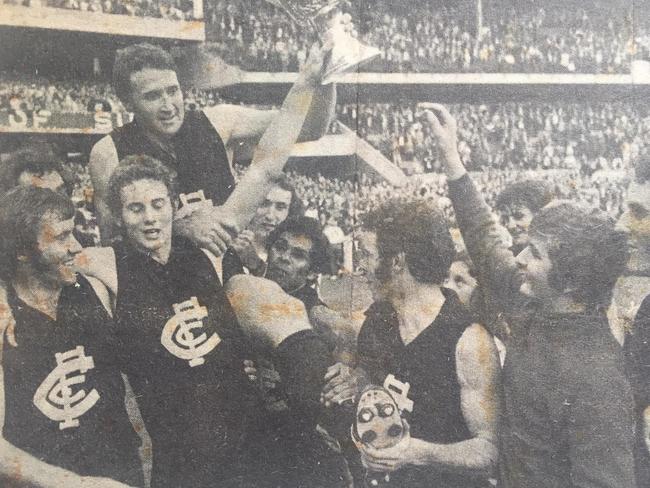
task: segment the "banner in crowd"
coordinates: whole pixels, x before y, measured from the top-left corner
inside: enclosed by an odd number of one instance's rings
[[[75,132],[91,134],[98,133],[108,133],[114,128],[122,125],[130,120],[130,114],[100,111],[94,112],[54,112],[43,110],[28,112],[20,110],[0,110],[0,131],[14,132],[49,131]]]

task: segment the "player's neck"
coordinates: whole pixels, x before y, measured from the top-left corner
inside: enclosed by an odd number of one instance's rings
[[[36,273],[18,270],[17,276],[12,283],[14,289],[18,297],[25,303],[31,307],[41,312],[56,321],[59,299],[63,286],[49,281],[44,280]]]
[[[174,148],[171,136],[162,135],[153,131],[147,129],[143,127],[142,131],[149,140],[154,144],[159,147],[164,151],[170,153],[174,153]]]
[[[413,340],[436,319],[445,301],[445,297],[439,285],[431,285],[412,282],[411,286],[403,287],[405,293],[399,295],[392,299],[392,303],[397,313],[399,320],[400,335],[404,343],[407,344]]]
[[[160,247],[151,252],[147,252],[153,260],[165,266],[169,260],[171,253],[172,244],[170,239],[170,241],[166,242]]]

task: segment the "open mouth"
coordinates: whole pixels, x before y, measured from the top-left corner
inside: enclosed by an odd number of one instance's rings
[[[159,238],[161,233],[160,229],[148,229],[143,231],[143,233],[147,239],[151,239],[151,240]]]
[[[162,124],[166,125],[170,125],[175,122],[178,118],[178,116],[177,115],[173,115],[169,117],[163,117],[159,118],[159,120]]]
[[[268,231],[272,231],[275,229],[276,225],[271,223],[264,223],[264,221],[261,225],[264,229]]]

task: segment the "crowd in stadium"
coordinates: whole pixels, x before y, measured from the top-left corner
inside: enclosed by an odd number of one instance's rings
[[[521,170],[558,169],[577,170],[588,175],[600,170],[616,170],[627,168],[642,147],[650,142],[646,108],[622,101],[614,103],[512,102],[497,104],[460,104],[450,106],[454,116],[462,123],[459,135],[461,157],[470,169],[488,168]],[[344,104],[337,106],[337,120],[353,130],[379,150],[396,165],[406,168],[413,161],[425,172],[441,172],[441,167],[427,127],[421,124],[415,104]],[[54,81],[17,75],[0,77],[0,110],[67,112],[94,112],[98,107],[105,111],[126,112],[110,85],[100,82]],[[217,91],[188,89],[185,94],[185,105],[189,111],[224,103]],[[332,123],[332,131],[337,131],[337,125]]]
[[[95,112],[97,103],[101,105],[102,110],[109,112],[126,112],[124,108],[109,83],[99,82],[86,82],[82,80],[64,80],[56,81],[40,77],[13,73],[2,73],[0,77],[0,110],[21,110],[27,112],[46,110],[52,112],[80,113],[89,112]]]
[[[317,219],[323,226],[334,225],[340,228],[346,236],[350,236],[358,226],[364,214],[378,206],[388,198],[398,198],[404,202],[417,201],[433,202],[443,212],[451,227],[457,227],[451,203],[446,197],[447,185],[445,177],[439,172],[409,179],[404,186],[397,187],[385,181],[377,181],[362,174],[357,181],[325,177],[321,175],[312,176],[290,171],[288,177],[305,210],[305,215]],[[623,211],[625,191],[628,181],[627,173],[600,171],[590,174],[580,169],[568,170],[533,170],[493,169],[485,168],[475,173],[475,182],[490,206],[495,207],[497,196],[507,187],[519,181],[534,179],[547,182],[556,197],[575,200],[601,209],[617,219]],[[74,163],[69,163],[64,166],[73,189],[73,199],[81,204],[85,194],[92,193],[92,186],[87,167]],[[243,174],[246,166],[236,165],[237,175]],[[98,234],[98,229],[94,228],[91,233]]]
[[[462,123],[459,135],[461,158],[472,169],[482,168],[545,169],[553,168],[576,169],[589,173],[602,169],[619,169],[627,165],[649,141],[646,121],[647,111],[628,102],[600,103],[527,102],[521,103],[510,102],[499,104],[473,105],[467,104],[453,105],[451,109],[455,117]],[[338,119],[371,143],[396,164],[414,160],[421,162],[428,171],[439,171],[440,167],[430,133],[422,124],[414,104],[361,104],[338,106]]]
[[[432,174],[425,177],[411,179],[402,187],[396,187],[384,181],[373,181],[365,177],[356,182],[323,177],[312,177],[292,172],[290,178],[309,215],[319,219],[323,226],[335,222],[349,237],[364,214],[380,205],[389,198],[398,198],[404,201],[433,201],[445,215],[451,227],[456,227],[452,206],[446,195],[447,191],[446,179],[441,174]],[[601,209],[614,217],[618,217],[622,212],[627,179],[620,174],[600,173],[589,176],[578,170],[569,171],[559,170],[529,171],[493,170],[486,169],[475,174],[475,182],[488,203],[494,207],[498,195],[507,187],[518,181],[530,179],[545,181],[551,186],[557,198],[569,198]],[[354,194],[354,199],[345,197]]]
[[[161,18],[169,20],[193,20],[193,0],[4,0],[0,3],[29,6],[34,7],[49,7],[92,12],[110,14]]]
[[[407,14],[388,2],[374,2],[361,12],[352,12],[363,42],[381,48],[381,57],[365,67],[369,71],[392,72],[537,72],[560,73],[629,73],[631,59],[647,55],[650,43],[643,20],[637,20],[633,34],[624,16],[614,19],[587,13],[583,10],[527,8],[485,15],[485,20],[478,29],[464,12],[433,8],[425,2],[413,2]],[[267,3],[245,0],[226,2],[221,0],[207,5],[206,30],[208,39],[226,61],[252,71],[297,71],[306,58],[308,46],[314,37],[308,30],[292,24],[283,12]]]

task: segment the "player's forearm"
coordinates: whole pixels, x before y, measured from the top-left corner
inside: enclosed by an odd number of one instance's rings
[[[275,180],[280,176],[289,157],[303,125],[312,101],[317,81],[305,79],[301,76],[287,96],[283,105],[274,118],[263,136],[256,150],[251,166],[243,176],[230,197],[224,205],[238,220],[239,227],[244,228],[271,188]]]
[[[473,439],[451,444],[438,444],[416,439],[411,440],[414,458],[412,464],[422,466],[433,466],[441,471],[470,475],[491,475],[497,461],[498,451],[495,443],[487,439],[478,437]]]
[[[83,249],[79,254],[75,256],[75,267],[78,272],[84,275],[95,278],[101,282],[114,296],[117,294],[117,275],[115,257],[114,251],[112,247],[89,247]]]
[[[321,85],[315,88],[310,108],[299,136],[297,142],[317,140],[325,135],[334,116],[336,104],[336,88],[334,82],[326,85]]]
[[[97,220],[100,233],[100,238],[102,245],[108,245],[115,236],[115,224],[112,216],[106,204],[102,198],[96,197],[96,204]]]
[[[457,180],[449,181],[449,194],[461,233],[469,254],[479,273],[480,284],[488,289],[499,302],[500,309],[505,312],[509,312],[511,301],[517,296],[519,285],[517,280],[518,270],[513,254],[504,243],[497,228],[497,224],[491,210],[469,176],[465,174]]]
[[[454,142],[454,145],[449,147],[440,147],[440,156],[443,161],[446,175],[449,181],[454,181],[462,177],[467,172],[461,160],[457,149]]]
[[[302,73],[287,95],[282,106],[273,118],[270,125],[266,130],[260,141],[253,158],[251,169],[255,168],[259,169],[269,177],[274,178],[280,175],[296,141],[301,133],[319,86],[317,80],[308,78]],[[325,118],[322,112],[320,118]]]

